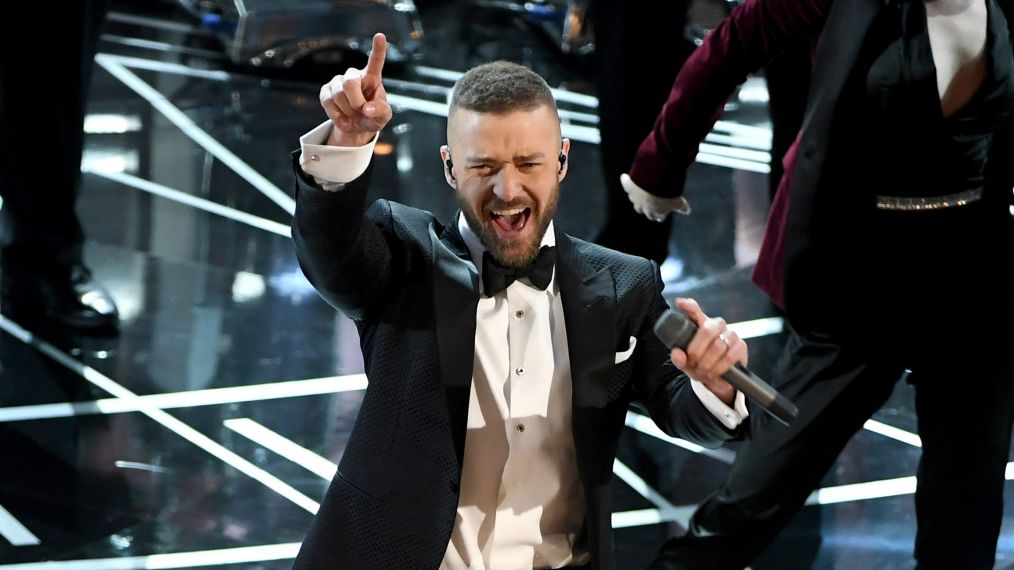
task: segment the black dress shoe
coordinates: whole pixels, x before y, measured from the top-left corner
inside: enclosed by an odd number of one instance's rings
[[[41,318],[58,325],[86,332],[115,332],[118,326],[119,316],[115,303],[107,291],[93,279],[91,271],[81,263],[63,266],[43,271],[19,271],[6,264],[0,277],[0,290],[3,313],[15,319],[37,320]]]

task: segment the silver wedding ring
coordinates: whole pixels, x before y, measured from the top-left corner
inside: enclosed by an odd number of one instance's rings
[[[720,333],[718,336],[718,339],[725,344],[727,348],[732,348],[728,339],[725,335]]]

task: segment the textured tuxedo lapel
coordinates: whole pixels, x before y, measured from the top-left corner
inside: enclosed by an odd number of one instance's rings
[[[580,250],[580,246],[563,233],[557,232],[558,259],[557,273],[567,333],[572,382],[572,428],[578,468],[587,504],[585,523],[587,545],[597,568],[614,568],[610,516],[609,481],[618,430],[627,406],[617,402],[610,405],[607,388],[614,365],[618,318],[615,278],[608,264],[597,269]]]
[[[452,222],[438,235],[431,230],[432,253],[434,261],[434,305],[443,381],[445,385],[469,387],[471,381],[474,349],[476,307],[479,299],[478,285],[479,275],[469,257],[467,249],[457,229],[456,224]]]
[[[558,254],[557,271],[567,333],[573,390],[573,401],[575,409],[583,407],[604,407],[608,400],[607,385],[613,364],[617,321],[615,284],[611,271],[606,267],[596,271],[583,257],[572,240],[562,232],[557,232],[557,242]]]
[[[457,228],[456,219],[452,221],[439,235],[430,230],[434,268],[434,311],[442,381],[444,385],[449,419],[459,466],[463,458],[469,401],[473,370],[477,304],[479,299],[478,285],[479,277]]]

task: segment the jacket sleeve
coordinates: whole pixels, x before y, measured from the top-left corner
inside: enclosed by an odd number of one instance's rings
[[[717,447],[741,435],[746,426],[746,420],[735,430],[728,429],[705,406],[694,392],[689,377],[671,363],[669,350],[654,334],[654,323],[668,307],[662,295],[663,284],[656,264],[650,262],[653,270],[655,286],[643,304],[649,308],[638,329],[638,346],[642,351],[637,360],[633,378],[634,398],[649,414],[656,425],[668,435],[685,439],[706,447]]]
[[[640,146],[629,174],[638,186],[657,196],[673,197],[682,195],[687,168],[694,162],[700,144],[723,111],[725,102],[748,75],[764,66],[778,53],[796,49],[813,49],[833,0],[746,0],[711,31],[682,67],[652,130]]]
[[[394,268],[399,252],[393,245],[392,220],[389,203],[379,201],[365,213],[365,202],[372,168],[337,192],[325,191],[303,172],[298,163],[299,150],[293,153],[296,205],[292,228],[292,235],[300,268],[324,300],[353,319],[361,320],[378,305],[390,286],[398,281]]]

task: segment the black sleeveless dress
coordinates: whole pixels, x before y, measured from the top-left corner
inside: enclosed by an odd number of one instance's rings
[[[860,232],[866,233],[872,271],[865,286],[872,294],[870,321],[895,324],[878,326],[878,344],[893,351],[902,350],[922,361],[958,347],[956,343],[976,348],[976,339],[955,338],[954,332],[1000,319],[999,326],[1010,331],[1010,299],[1014,294],[1014,227],[1008,207],[1009,197],[992,195],[1000,190],[984,186],[984,174],[993,134],[1014,113],[1014,60],[1009,29],[1003,12],[993,0],[988,0],[987,74],[971,100],[952,116],[943,116],[923,1],[900,1],[885,13],[869,32],[882,40],[866,43],[866,76],[857,82],[864,113],[870,164],[856,164],[849,174],[851,191],[862,192],[874,212]]]

